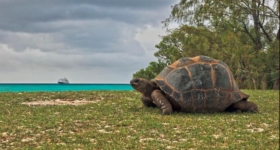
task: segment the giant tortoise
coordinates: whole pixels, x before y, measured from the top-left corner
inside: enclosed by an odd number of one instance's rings
[[[190,112],[195,113],[205,113],[229,111],[231,112],[238,110],[250,112],[257,112],[258,109],[255,103],[247,101],[250,96],[240,91],[238,85],[237,85],[229,68],[224,62],[205,56],[197,56],[192,58],[186,57],[180,59],[172,64],[165,67],[156,77],[150,81],[142,78],[135,78],[130,81],[131,86],[136,90],[142,93],[141,100],[145,106],[149,107],[154,106],[158,106],[164,115],[170,114],[174,111]]]

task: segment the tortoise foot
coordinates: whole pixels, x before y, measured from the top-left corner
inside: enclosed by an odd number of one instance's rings
[[[248,108],[246,112],[249,112],[254,113],[258,112],[258,108],[256,104],[253,103],[251,107]],[[251,101],[250,103],[252,103]]]
[[[172,112],[173,111],[171,107],[171,110],[170,107],[168,108],[161,108],[162,114],[165,115],[170,115]]]
[[[152,99],[148,97],[146,97],[143,95],[141,95],[141,100],[144,105],[144,106],[149,107],[156,107],[156,105],[154,104]]]
[[[228,110],[239,110],[243,112],[250,112],[254,113],[258,112],[258,108],[256,104],[252,102],[248,101],[239,101],[235,103],[234,103],[230,106],[229,106]]]
[[[161,109],[163,115],[168,115],[172,113],[173,111],[172,105],[170,103],[160,90],[156,90],[152,92],[151,98],[152,98],[154,103]]]

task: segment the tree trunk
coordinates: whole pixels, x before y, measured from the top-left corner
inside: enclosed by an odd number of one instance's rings
[[[261,81],[261,89],[263,90],[267,90],[267,75],[265,74],[263,74],[263,77]]]
[[[267,80],[266,79],[262,81],[262,90],[267,90]]]
[[[277,34],[277,38],[279,41],[280,38],[280,34],[279,36],[280,32],[279,34],[280,30],[279,28]]]
[[[255,39],[255,46],[254,48],[256,53],[260,50],[262,49],[261,37],[260,33],[259,18],[259,10],[257,10],[258,8],[257,9],[257,4],[256,0],[253,0],[252,3],[252,15],[254,23]]]
[[[277,81],[275,81],[273,86],[273,90],[279,90],[279,79],[279,78],[275,80]]]
[[[251,79],[253,80],[254,88],[256,90],[257,90],[256,83],[255,79]]]

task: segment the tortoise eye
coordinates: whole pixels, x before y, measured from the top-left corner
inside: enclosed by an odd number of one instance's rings
[[[138,83],[140,81],[137,77],[133,82]]]
[[[131,80],[130,83],[132,85],[137,85],[139,83],[140,79],[136,78],[135,78]]]

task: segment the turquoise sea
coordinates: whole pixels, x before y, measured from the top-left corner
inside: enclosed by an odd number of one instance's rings
[[[79,91],[98,90],[133,90],[133,88],[129,85],[131,84],[0,84],[0,92],[25,92],[44,91]]]

